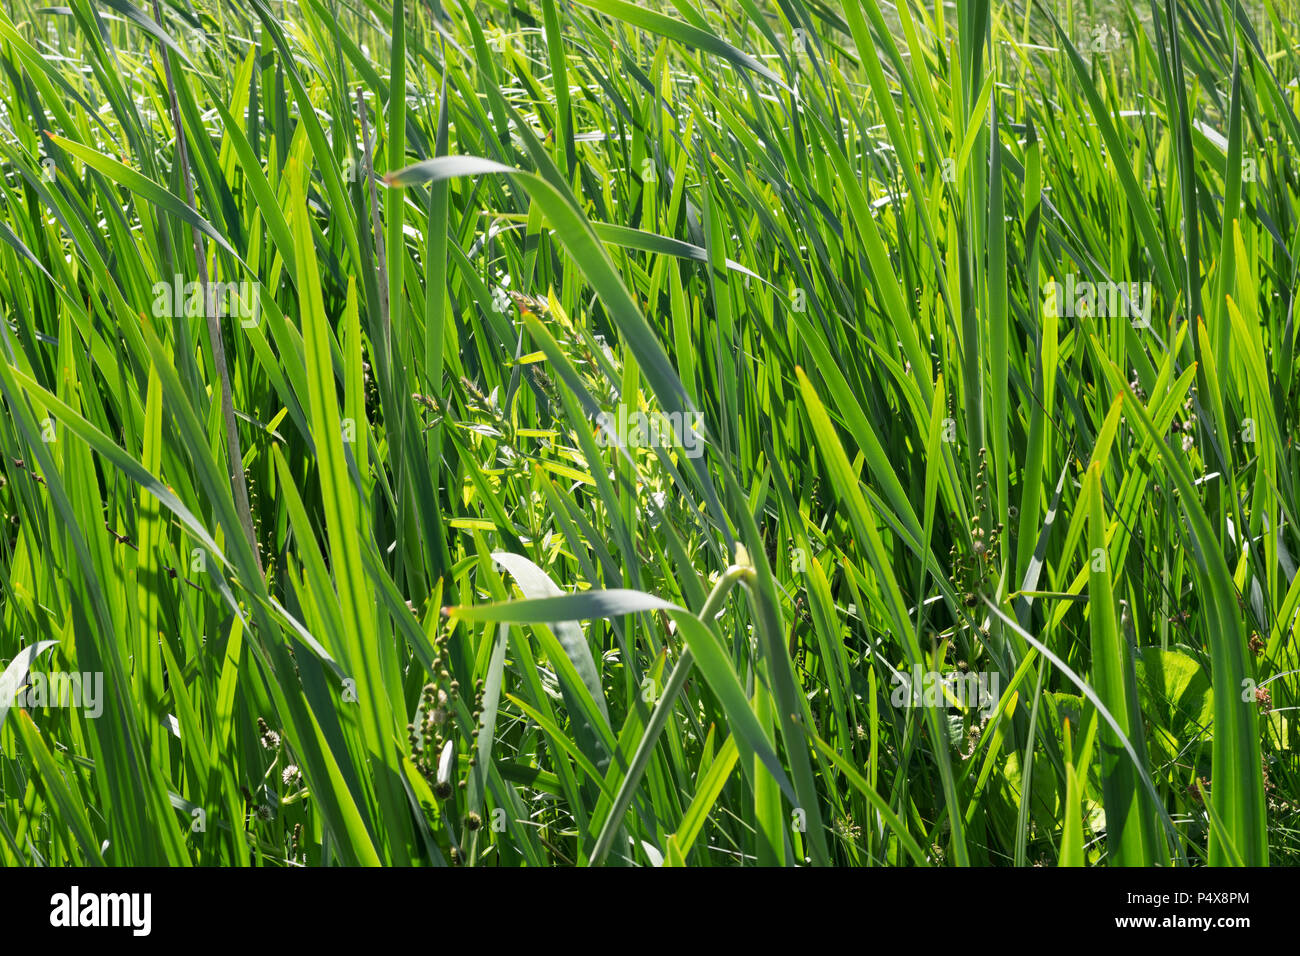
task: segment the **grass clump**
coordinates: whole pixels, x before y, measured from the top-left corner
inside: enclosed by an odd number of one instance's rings
[[[756,3],[480,2],[71,0],[59,9],[16,0],[0,11],[0,664],[0,860],[7,864],[331,865],[1186,865],[1300,863],[1298,738],[1295,322],[1300,30],[1287,4],[1235,2]]]

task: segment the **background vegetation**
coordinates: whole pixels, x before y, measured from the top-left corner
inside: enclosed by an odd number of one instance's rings
[[[0,660],[10,694],[41,670],[103,674],[103,710],[0,704],[0,859],[8,864],[849,865],[1295,864],[1300,856],[1297,745],[1296,325],[1300,30],[1292,4],[1204,0],[1112,3],[528,0],[68,1],[65,8],[8,0],[0,12]],[[1097,306],[1052,316],[1049,282],[1149,283],[1149,326]],[[620,409],[700,418],[698,430],[654,447],[621,447],[597,423]],[[899,674],[974,674],[998,691],[985,709],[957,697],[899,707]],[[228,296],[191,309],[185,287],[206,281],[245,292],[256,321],[241,321]]]

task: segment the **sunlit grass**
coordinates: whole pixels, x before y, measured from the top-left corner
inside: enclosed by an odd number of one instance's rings
[[[1300,863],[1297,484],[1295,383],[1300,26],[1282,3],[811,3],[439,2],[69,0],[66,9],[9,0],[0,12],[0,615],[0,860],[8,864],[331,865],[1186,865]],[[101,699],[41,695],[48,674],[100,676]]]

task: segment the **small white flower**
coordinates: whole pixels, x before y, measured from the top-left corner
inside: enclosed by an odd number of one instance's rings
[[[1185,453],[1189,452],[1193,449],[1194,445],[1193,437],[1189,434],[1184,434],[1182,441],[1182,449]]]
[[[282,780],[285,786],[293,784],[300,776],[300,770],[296,765],[290,764],[285,767],[282,772]]]

